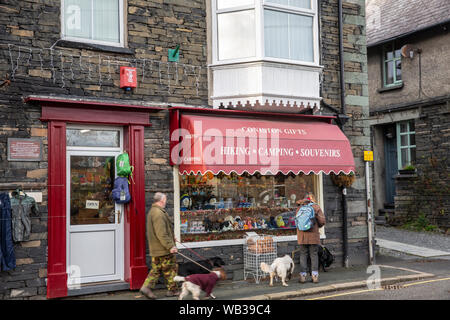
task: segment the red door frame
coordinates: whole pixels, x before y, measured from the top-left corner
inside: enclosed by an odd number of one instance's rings
[[[66,123],[84,123],[110,125],[120,125],[124,127],[124,149],[129,153],[131,166],[134,166],[133,176],[134,182],[131,186],[130,191],[133,200],[125,207],[125,232],[124,236],[125,248],[125,281],[130,282],[130,289],[137,289],[141,286],[149,270],[146,265],[145,202],[144,139],[144,126],[150,126],[149,113],[162,110],[162,108],[144,108],[140,106],[133,106],[97,104],[91,104],[84,102],[75,102],[71,100],[51,100],[35,98],[29,98],[24,101],[37,101],[41,103],[42,113],[41,121],[48,122],[48,251],[47,274],[47,298],[67,297],[66,232]]]

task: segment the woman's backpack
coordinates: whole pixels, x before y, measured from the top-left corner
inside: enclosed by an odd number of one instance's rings
[[[128,186],[128,179],[125,177],[117,177],[114,182],[114,189],[112,190],[112,194],[111,196],[114,201],[119,204],[127,203],[131,201],[131,197]]]
[[[315,203],[310,203],[308,204],[300,207],[296,215],[295,220],[298,230],[303,231],[307,231],[311,229],[314,224],[314,218],[315,212],[313,207],[311,206]]]

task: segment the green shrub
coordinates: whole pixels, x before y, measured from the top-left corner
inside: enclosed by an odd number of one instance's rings
[[[430,231],[430,232],[439,230],[437,226],[430,223],[428,219],[426,217],[424,213],[420,213],[416,218],[412,219],[404,224],[402,227],[403,229],[415,231]]]

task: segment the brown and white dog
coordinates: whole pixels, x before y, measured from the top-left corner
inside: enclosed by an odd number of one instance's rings
[[[178,299],[181,300],[191,292],[194,300],[199,300],[200,293],[203,291],[206,293],[206,297],[216,298],[212,293],[213,290],[216,284],[219,280],[225,280],[226,276],[225,271],[221,268],[214,268],[212,272],[207,274],[195,274],[184,277],[180,276],[175,276],[173,281],[179,282],[183,282],[182,286],[182,290],[180,294]]]
[[[285,255],[284,257],[276,258],[270,266],[262,261],[260,267],[263,272],[269,273],[270,277],[270,286],[273,286],[273,279],[275,275],[281,278],[283,286],[288,286],[286,282],[286,278],[290,279],[292,274],[294,270],[294,263],[292,259],[289,255]]]

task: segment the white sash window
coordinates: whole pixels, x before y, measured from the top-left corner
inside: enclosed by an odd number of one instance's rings
[[[116,46],[123,46],[124,41],[123,36],[123,0],[62,0],[62,11],[61,15],[62,23],[62,38],[67,40]]]

